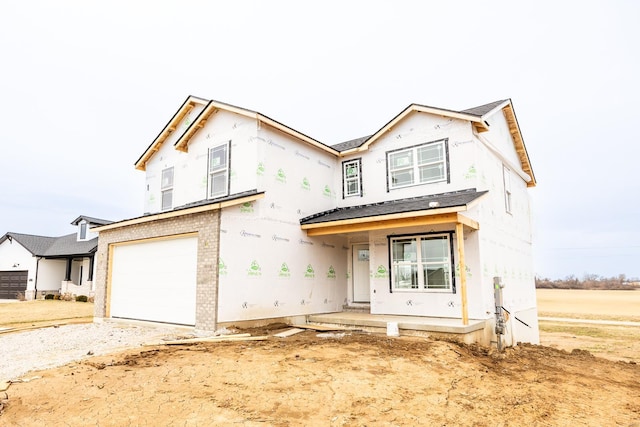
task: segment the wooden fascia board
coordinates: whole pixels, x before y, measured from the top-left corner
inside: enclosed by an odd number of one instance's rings
[[[176,128],[179,122],[195,107],[196,103],[202,102],[201,98],[189,97],[178,110],[145,152],[135,164],[135,168],[142,171],[146,171],[146,164],[149,160],[159,149],[164,142]]]
[[[89,229],[94,232],[100,232],[122,227],[150,222],[192,214],[222,209],[224,208],[258,200],[264,197],[264,193],[261,193],[236,199],[189,208],[145,216],[103,226],[93,228]]]
[[[420,112],[463,120],[471,122],[474,127],[480,132],[484,132],[489,130],[489,124],[481,117],[445,110],[413,104],[400,113],[374,134],[362,145],[358,147],[340,152],[340,158],[348,155],[368,150],[370,145],[372,144],[395,126],[406,117],[413,112]]]
[[[211,100],[200,113],[198,116],[185,132],[180,137],[174,144],[175,149],[182,152],[188,152],[188,145],[192,137],[202,128],[203,128],[211,114],[212,114],[218,110],[214,106],[213,108]]]
[[[327,224],[323,227],[312,228],[303,226],[309,237],[317,236],[359,232],[386,229],[419,226],[426,226],[448,224],[460,224],[474,230],[479,230],[479,223],[456,212],[449,212],[433,215],[434,214],[390,219],[379,219],[383,217],[367,218],[370,220],[351,223],[340,223],[342,224],[331,223]]]
[[[284,133],[294,137],[303,141],[308,144],[320,149],[331,154],[338,157],[340,153],[336,150],[317,141],[312,138],[278,122],[270,118],[259,113],[258,112],[256,117],[259,121]]]
[[[527,183],[527,187],[536,187],[536,181],[529,158],[518,123],[515,113],[511,104],[509,103],[508,105],[504,106],[502,110],[508,125],[509,130],[515,145],[516,152],[519,158],[521,164],[522,170],[530,176],[531,180]]]

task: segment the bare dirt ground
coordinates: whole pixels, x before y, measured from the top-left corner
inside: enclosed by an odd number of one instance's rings
[[[41,378],[13,385],[8,389],[0,424],[10,426],[71,426],[88,425],[111,426],[202,426],[219,425],[264,426],[523,426],[640,426],[640,368],[638,364],[597,358],[582,350],[568,352],[550,347],[522,345],[499,354],[484,348],[415,337],[390,338],[382,335],[350,334],[323,339],[313,330],[286,338],[269,337],[266,341],[227,342],[172,346],[143,347],[114,355],[96,357],[56,369],[30,374]],[[250,330],[253,335],[276,332],[273,325],[271,330]]]

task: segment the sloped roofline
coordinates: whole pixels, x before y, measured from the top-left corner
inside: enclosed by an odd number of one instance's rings
[[[179,123],[196,105],[205,105],[208,101],[205,99],[189,95],[173,116],[148,147],[145,151],[135,163],[135,168],[142,171],[146,170],[146,164],[149,160],[159,149],[166,139],[176,130]]]
[[[204,105],[203,109],[177,140],[174,144],[174,148],[179,151],[187,152],[190,139],[204,126],[211,115],[220,110],[226,111],[257,120],[258,122],[269,126],[333,155],[338,156],[339,152],[331,147],[316,140],[305,134],[283,124],[261,113],[226,103],[193,96],[189,96],[145,151],[135,163],[135,168],[142,171],[146,170],[146,164],[155,153],[166,140],[172,132],[176,130],[179,122],[197,105]]]
[[[378,140],[404,119],[412,113],[419,112],[442,116],[461,120],[470,121],[478,132],[484,132],[489,130],[489,124],[485,119],[493,114],[500,109],[511,102],[507,99],[491,104],[496,104],[493,108],[481,115],[468,112],[473,109],[462,111],[457,111],[417,104],[412,104],[407,107],[372,135],[360,146],[341,152],[340,155],[344,156],[358,152],[368,150],[369,146]]]
[[[318,141],[311,137],[281,123],[265,115],[258,112],[222,102],[214,100],[209,100],[205,107],[185,131],[174,144],[175,149],[180,151],[187,152],[189,143],[192,137],[204,126],[211,115],[220,110],[231,112],[239,115],[257,120],[259,122],[274,128],[284,133],[294,137],[306,143],[336,156],[338,155],[338,151],[325,144]]]
[[[71,222],[71,225],[77,225],[83,220],[84,220],[91,224],[100,225],[105,225],[113,222],[113,221],[97,218],[87,216],[83,215],[78,216],[75,220]]]

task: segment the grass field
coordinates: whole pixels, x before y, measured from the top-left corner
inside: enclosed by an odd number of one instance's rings
[[[537,289],[537,295],[539,316],[578,319],[629,321],[640,322],[640,290],[577,290]],[[539,323],[541,344],[568,350],[576,348],[588,351],[597,356],[616,360],[637,361],[640,350],[640,326],[620,326],[580,323],[573,323],[541,320]]]
[[[20,302],[0,303],[0,327],[5,328],[25,327],[34,326],[45,326],[58,323],[76,322],[91,322],[93,319],[93,303],[78,302],[72,301],[46,300]]]
[[[605,320],[636,321],[640,322],[640,290],[574,290],[552,289],[537,289],[538,312],[540,317],[562,317]]]

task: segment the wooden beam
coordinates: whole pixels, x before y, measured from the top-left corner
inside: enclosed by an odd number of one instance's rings
[[[460,285],[462,308],[462,321],[465,326],[469,324],[468,314],[467,291],[467,283],[464,245],[463,224],[461,223],[456,223],[456,229],[457,247],[460,276]]]
[[[307,236],[316,236],[336,234],[375,230],[416,226],[423,226],[438,225],[450,223],[456,223],[458,218],[456,213],[445,213],[447,214],[423,216],[403,217],[394,219],[382,220],[371,219],[367,222],[344,223],[339,225],[333,225],[316,228],[307,228]]]
[[[479,224],[478,222],[467,217],[459,213],[457,215],[457,222],[467,226],[468,227],[474,230],[478,230],[479,228]]]

